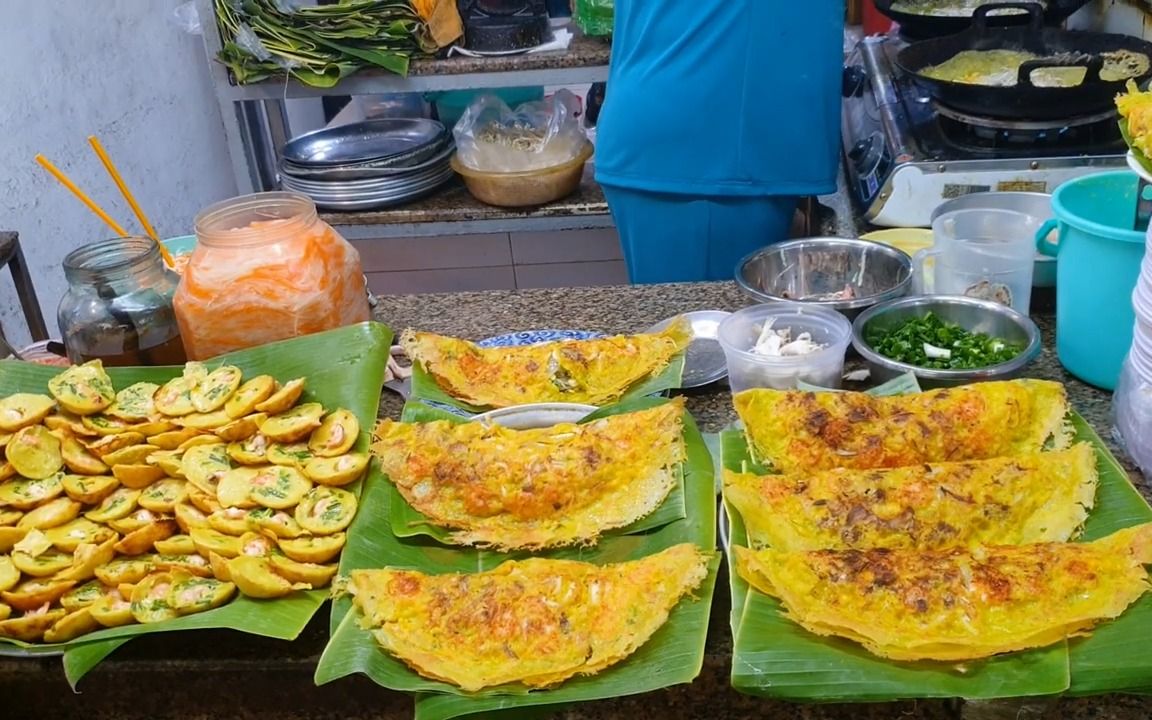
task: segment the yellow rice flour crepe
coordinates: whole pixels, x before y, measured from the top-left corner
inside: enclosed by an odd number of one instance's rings
[[[832,549],[907,548],[930,549],[977,544],[1014,544],[1067,541],[1077,534],[1094,502],[1098,479],[1095,452],[1089,443],[1080,443],[1068,450],[960,462],[923,464],[890,469],[862,470],[843,468],[815,472],[764,476],[724,471],[724,495],[742,516],[752,545],[767,545],[782,551]]]
[[[935,550],[891,549],[792,552],[734,547],[738,573],[757,590],[780,599],[790,618],[811,632],[851,639],[878,656],[899,660],[961,661],[1047,645],[1087,632],[1100,622],[1120,615],[1149,588],[1144,565],[1152,561],[1152,527],[1151,523],[1125,529],[1091,543],[1049,543]]]
[[[499,408],[520,404],[551,402],[566,402],[604,405],[619,399],[630,387],[661,372],[691,341],[689,322],[681,318],[659,333],[548,342],[525,346],[483,348],[469,341],[435,334],[406,330],[399,339],[408,356],[435,380],[440,387],[452,397],[475,406]]]
[[[928,462],[973,460],[1040,451],[1050,442],[1053,449],[1067,448],[1071,436],[1064,422],[1068,407],[1064,386],[1056,382],[1028,379],[1011,381],[987,382],[904,395],[882,397],[850,392],[811,392],[756,389],[743,391],[733,396],[737,413],[745,425],[750,447],[757,458],[786,473],[842,467],[863,469],[905,466]]]
[[[603,531],[628,525],[658,509],[676,484],[685,455],[682,424],[684,406],[681,398],[653,408],[609,416],[584,423],[564,423],[545,428],[518,430],[477,422],[406,423],[384,420],[378,424],[373,449],[384,472],[411,506],[439,526],[458,530],[450,538],[457,544],[491,546],[503,549],[528,549],[594,542]]]
[[[371,630],[378,643],[423,676],[448,682],[470,692],[516,682],[532,688],[553,686],[573,676],[594,674],[630,656],[667,621],[670,611],[708,576],[708,555],[687,542],[639,560],[602,566],[576,561],[536,558],[506,562],[487,572],[431,575],[409,569],[352,570],[346,587],[363,616],[362,625]]]

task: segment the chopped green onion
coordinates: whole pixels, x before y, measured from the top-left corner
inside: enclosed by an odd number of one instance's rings
[[[879,354],[896,361],[931,369],[971,369],[991,366],[1011,360],[1023,351],[1022,347],[982,333],[972,333],[956,324],[944,321],[930,312],[923,317],[910,319],[893,328],[878,329],[874,324],[865,329],[865,340]]]

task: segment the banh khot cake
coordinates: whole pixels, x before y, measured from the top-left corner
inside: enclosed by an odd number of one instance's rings
[[[691,330],[687,320],[680,318],[663,331],[649,334],[621,335],[581,340],[562,340],[525,346],[485,348],[465,340],[429,333],[406,330],[399,339],[408,356],[436,381],[440,388],[454,398],[476,406],[499,408],[520,404],[550,402],[567,402],[603,405],[619,399],[630,387],[663,371],[675,356],[685,350],[691,339]]]
[[[894,467],[933,462],[980,459],[1065,448],[1072,441],[1065,420],[1068,407],[1064,386],[1057,382],[1025,379],[1012,381],[986,382],[897,396],[877,397],[865,393],[785,391],[766,389],[745,390],[733,396],[736,409],[745,426],[751,449],[756,458],[785,473],[846,467],[860,469]]]
[[[662,626],[680,599],[701,584],[708,573],[709,556],[687,542],[638,560],[600,566],[586,562],[538,558],[506,562],[487,572],[432,575],[405,569],[352,570],[346,587],[363,616],[361,622],[383,648],[426,677],[448,682],[470,692],[517,682],[531,688],[552,686],[579,674],[592,675],[630,656]]]
[[[814,634],[843,637],[859,643],[876,655],[897,660],[961,661],[1048,645],[1073,636],[1085,634],[1099,622],[1119,616],[1149,588],[1144,565],[1152,561],[1152,527],[1151,523],[1125,529],[1091,543],[1047,543],[925,550],[906,549],[828,550],[798,552],[734,547],[738,574],[758,590],[781,600],[790,618]]]
[[[268,599],[329,585],[358,503],[355,493],[341,487],[363,476],[369,456],[352,450],[360,434],[359,422],[351,411],[301,401],[307,378],[300,377],[281,384],[269,375],[244,376],[239,367],[188,362],[180,374],[163,383],[139,382],[117,387],[98,359],[64,370],[43,384],[47,393],[16,393],[0,399],[0,420],[4,463],[0,463],[0,638],[52,643],[72,641],[104,627],[157,623],[220,607],[239,595]],[[273,449],[293,448],[277,464]]]
[[[741,515],[753,546],[768,545],[779,551],[834,549],[908,548],[934,549],[975,544],[1015,544],[1068,541],[1076,535],[1094,503],[1097,479],[1095,451],[1089,443],[1078,443],[1068,450],[1026,454],[983,460],[922,464],[890,469],[860,470],[843,468],[794,474],[762,475],[724,471],[724,495]]]
[[[652,408],[609,416],[582,423],[565,423],[543,428],[516,430],[489,423],[438,421],[425,423],[379,422],[372,447],[384,472],[411,506],[439,526],[456,529],[450,538],[454,543],[512,549],[529,549],[593,542],[603,531],[625,526],[657,509],[677,483],[684,455],[682,398]]]

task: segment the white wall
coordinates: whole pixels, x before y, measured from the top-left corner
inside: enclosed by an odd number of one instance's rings
[[[1133,35],[1152,41],[1152,5],[1145,0],[1142,7],[1137,7],[1137,3],[1132,0],[1095,0],[1069,19],[1069,27],[1073,29],[1082,29]]]
[[[188,34],[170,20],[178,0],[0,0],[0,46],[4,52],[0,75],[0,229],[18,231],[51,336],[57,337],[56,307],[66,288],[60,262],[66,253],[80,245],[113,235],[110,230],[32,160],[37,153],[45,154],[130,232],[143,232],[85,140],[90,133],[98,136],[161,237],[190,234],[194,216],[203,206],[236,193],[225,146],[219,110],[210,87],[201,37]],[[18,346],[30,340],[7,269],[0,272],[0,322],[7,337]]]

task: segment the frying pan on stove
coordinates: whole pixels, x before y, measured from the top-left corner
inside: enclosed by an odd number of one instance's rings
[[[1037,3],[1008,2],[979,7],[973,17],[972,27],[959,34],[912,43],[898,52],[895,63],[901,70],[911,75],[938,103],[971,115],[1018,120],[1049,120],[1104,112],[1112,108],[1115,96],[1124,90],[1126,80],[1108,81],[1100,79],[1101,53],[1122,50],[1145,54],[1152,61],[1152,43],[1127,35],[1072,31],[1043,27],[1043,17]],[[922,75],[925,69],[947,61],[962,51],[1025,50],[1041,57],[1021,65],[1016,84],[1011,86],[990,86],[939,80]],[[1080,66],[1087,68],[1084,81],[1073,87],[1047,87],[1033,85],[1030,74],[1038,68]],[[1027,27],[1006,27],[994,25],[1002,16],[987,16],[990,11],[1010,7],[1028,10],[1030,22]],[[1138,83],[1152,75],[1147,71],[1133,79]]]
[[[922,14],[906,10],[893,10],[893,5],[900,6],[900,0],[874,0],[875,6],[879,12],[900,24],[901,34],[910,39],[926,39],[959,33],[969,28],[972,24],[974,13],[961,16],[945,16]],[[1056,26],[1087,4],[1089,0],[1048,0],[1043,9],[1043,20],[1046,25]],[[997,20],[1005,26],[1027,25],[1029,21],[1028,14],[1017,13],[1012,15],[998,16]],[[933,0],[940,5],[946,5],[950,2],[963,6],[963,0]]]

